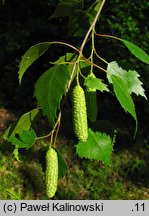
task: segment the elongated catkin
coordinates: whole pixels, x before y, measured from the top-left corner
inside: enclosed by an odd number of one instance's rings
[[[57,190],[58,178],[58,158],[57,153],[55,149],[50,147],[48,151],[47,150],[46,159],[46,189],[47,195],[50,197],[48,198],[52,198],[55,194]]]
[[[79,85],[76,85],[73,90],[72,97],[73,115],[73,121],[74,131],[78,139],[83,142],[87,142],[86,141],[88,137],[88,127],[87,118],[86,103],[85,96],[83,88]]]
[[[87,115],[88,119],[92,122],[96,121],[97,117],[97,100],[96,89],[92,88],[88,88],[88,86],[85,91],[86,102],[87,110]],[[89,77],[91,77],[96,78],[94,74],[93,73],[88,76]]]

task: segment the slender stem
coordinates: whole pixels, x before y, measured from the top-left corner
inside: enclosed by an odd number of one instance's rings
[[[104,5],[106,0],[102,0],[104,1],[102,2],[98,11],[90,27],[87,32],[87,34],[86,34],[84,39],[80,48],[80,52],[83,52],[84,47],[92,30],[92,28],[93,30],[95,26],[99,16]]]
[[[84,57],[83,58],[84,60],[90,64],[103,71],[109,74],[109,72],[103,68],[92,62]]]
[[[50,147],[52,147],[53,142],[54,130],[51,131],[50,143]]]
[[[59,130],[60,126],[61,115],[61,111],[60,110],[57,121],[56,123],[57,127],[54,139],[54,144],[53,142],[54,148],[56,146],[56,142]]]
[[[73,64],[74,65],[76,63],[76,61],[73,62],[67,62],[66,60],[65,62],[60,62],[60,63],[58,63],[58,65],[61,65],[61,64],[70,64],[70,65]],[[49,62],[50,64],[55,64],[54,62]],[[56,64],[57,64],[57,63]]]
[[[95,49],[94,42],[94,38],[95,40],[94,35],[94,27],[92,30],[92,45],[91,58],[91,62],[94,62],[94,58],[93,60],[94,56],[93,57],[94,54],[94,47]],[[91,73],[93,73],[93,64],[91,64]]]
[[[35,138],[37,139],[35,140],[44,139],[48,137],[51,136],[52,130],[49,134],[39,137]]]
[[[97,57],[101,60],[107,64],[108,64],[108,62],[100,56],[98,55],[95,48],[94,47],[94,52]]]
[[[86,78],[82,73],[80,70],[80,74],[85,80]]]
[[[59,44],[67,46],[73,49],[77,52],[80,53],[80,52],[77,48],[70,44],[64,42],[58,41],[53,41],[52,44]]]
[[[79,74],[81,74],[81,72],[79,62],[79,58],[78,61],[78,65],[77,63],[78,68],[77,69],[77,73],[76,80],[78,85],[80,85],[79,80]]]
[[[68,92],[73,78],[73,74],[74,75],[77,63],[75,63],[72,70],[70,79],[69,80],[67,88],[66,93]]]
[[[54,143],[54,147],[56,142],[56,141],[59,128],[61,115],[61,111],[60,111],[56,122],[52,130],[51,132],[50,130],[50,133],[46,135],[39,137],[36,138],[36,140],[48,138],[50,136],[51,136],[50,141],[50,145],[51,147],[53,143]],[[53,142],[53,138],[55,131],[55,130],[57,126],[58,124],[58,129],[56,130],[56,134],[54,140],[54,142]]]
[[[110,35],[102,34],[95,33],[96,36],[105,37],[112,38],[117,40],[122,41],[122,39],[115,36]]]

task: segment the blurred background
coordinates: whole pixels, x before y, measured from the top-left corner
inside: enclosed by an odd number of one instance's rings
[[[18,75],[19,63],[23,54],[33,45],[39,42],[46,41],[64,41],[72,44],[77,47],[80,45],[84,34],[88,26],[82,25],[83,32],[78,36],[76,36],[74,26],[70,24],[68,17],[64,17],[55,19],[50,19],[59,1],[45,0],[28,0],[24,1],[14,0],[0,0],[0,199],[47,199],[44,182],[45,177],[44,172],[44,160],[45,150],[48,140],[44,142],[39,142],[30,149],[21,151],[21,163],[15,160],[12,155],[13,150],[13,146],[3,141],[2,135],[10,123],[18,119],[20,115],[28,111],[36,106],[36,101],[33,97],[34,85],[36,81],[43,72],[50,67],[49,61],[54,61],[60,56],[65,54],[66,51],[70,51],[61,46],[57,46],[53,49],[49,49],[41,58],[30,67],[25,75],[21,86],[19,86]],[[67,162],[69,167],[69,174],[59,181],[58,191],[53,199],[149,199],[149,135],[148,131],[149,125],[149,103],[144,98],[133,95],[139,122],[139,127],[137,135],[133,140],[134,129],[135,125],[133,119],[123,111],[114,97],[106,93],[102,94],[98,93],[98,119],[101,121],[92,126],[97,130],[100,129],[105,130],[110,133],[111,128],[118,128],[117,136],[110,166],[106,166],[101,163],[78,158],[75,152],[75,147],[76,141],[71,128],[71,118],[67,117],[72,114],[68,104],[64,110],[62,123],[57,145]],[[149,42],[149,2],[145,0],[130,1],[132,0],[107,0],[96,28],[98,33],[109,34],[114,35],[132,42],[139,46],[149,54],[148,48]],[[96,38],[96,48],[103,58],[110,62],[111,61],[125,60],[138,72],[147,96],[149,92],[149,66],[136,59],[120,42],[104,38]],[[41,128],[36,128],[44,135],[47,129],[47,119],[41,119],[38,124]],[[85,0],[85,7],[88,8],[92,2],[91,0]],[[96,77],[100,76],[99,71],[95,71]],[[85,51],[88,55],[89,44]]]

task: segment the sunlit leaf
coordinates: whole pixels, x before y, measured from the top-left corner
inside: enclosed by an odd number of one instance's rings
[[[30,130],[33,122],[39,111],[37,108],[35,109],[34,109],[22,115],[18,121],[14,126],[14,124],[9,126],[5,132],[3,136],[4,139],[7,140],[8,140],[8,137],[12,135],[17,134],[23,131],[23,130],[25,131]]]
[[[17,123],[17,124],[14,129],[12,133],[13,134],[18,133],[23,130],[30,130],[31,128],[31,124],[32,126],[33,121],[37,115],[39,111],[38,109],[33,109],[33,110],[26,113],[21,116]]]
[[[90,129],[89,128],[89,132],[87,141],[85,143],[80,141],[76,146],[76,151],[78,155],[82,158],[83,157],[90,159],[99,160],[105,163],[105,164],[109,164],[111,159],[111,155],[113,150],[113,142],[110,136],[104,133],[99,132],[95,132]]]
[[[119,77],[124,80],[124,77],[127,72],[127,71],[121,68],[116,61],[111,61],[113,62],[108,63],[107,69],[108,73],[107,74],[107,78],[110,84],[111,83],[112,83],[111,75],[115,75]]]
[[[128,70],[128,72],[120,67],[116,61],[115,61],[108,63],[107,72],[108,70],[107,78],[110,84],[111,82],[112,84],[112,76],[110,75],[115,75],[120,78],[122,79],[125,84],[127,88],[129,93],[131,94],[133,93],[137,95],[140,95],[146,98],[147,99],[145,94],[144,91],[145,91],[143,87],[142,86],[143,83],[139,80],[140,75],[134,70]]]
[[[52,43],[50,42],[43,42],[39,43],[33,46],[24,54],[20,63],[19,70],[18,75],[19,73],[19,82],[21,83],[22,78],[27,69],[43,54],[45,53],[45,52],[49,47]]]
[[[49,122],[53,125],[55,121],[56,116],[56,112],[60,107],[60,103],[63,96],[66,92],[67,85],[71,74],[67,66],[68,65],[59,64],[61,65],[56,65],[52,67],[43,74],[36,83],[35,86],[35,90],[34,94],[37,99],[37,101],[38,105],[42,107],[43,113],[44,114],[48,117]]]
[[[91,77],[90,76],[86,78],[84,84],[89,88],[96,89],[102,92],[105,91],[109,91],[109,89],[108,89],[106,84],[104,84],[102,80],[97,78]]]
[[[147,98],[144,92],[145,92],[144,88],[142,86],[143,83],[140,81],[138,77],[140,77],[140,75],[135,71],[129,70],[125,75],[125,82],[128,88],[129,93],[132,94],[130,93],[135,93],[136,95],[140,95],[146,98],[147,100]]]
[[[147,63],[148,65],[149,63],[149,55],[143,50],[139,47],[133,43],[129,41],[125,40],[122,39],[122,40],[125,45],[130,51],[130,52],[143,62]]]
[[[16,146],[16,148],[27,148],[27,149],[29,148],[35,143],[36,139],[36,135],[34,131],[35,130],[31,130],[27,131],[29,130],[26,131],[24,130],[19,133],[13,134],[9,137],[8,138],[7,140],[12,143],[12,144]]]
[[[135,108],[135,106],[131,96],[125,83],[121,78],[115,75],[112,75],[111,78],[112,78],[112,82],[114,87],[114,91],[116,96],[122,107],[125,111],[130,113],[135,120],[136,122],[136,130],[137,128],[137,118]]]

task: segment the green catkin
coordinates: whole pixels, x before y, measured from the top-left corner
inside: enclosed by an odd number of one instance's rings
[[[87,115],[88,119],[92,122],[95,122],[97,118],[97,100],[96,89],[92,88],[86,88],[85,94],[86,100],[87,111]],[[96,78],[94,74],[92,74],[90,75],[88,76],[91,77]]]
[[[52,198],[55,194],[57,190],[58,178],[58,158],[57,153],[54,148],[51,148],[51,146],[47,152],[46,157],[46,191],[49,198]]]
[[[88,118],[91,122],[95,122],[97,118],[97,102],[96,93],[96,89],[87,88],[85,94],[86,98],[87,110],[87,114]]]
[[[85,96],[83,88],[79,85],[76,85],[73,90],[72,95],[72,99],[73,117],[73,123],[74,131],[78,139],[83,142],[87,142],[86,141],[88,137],[88,127],[87,118],[86,103]]]

